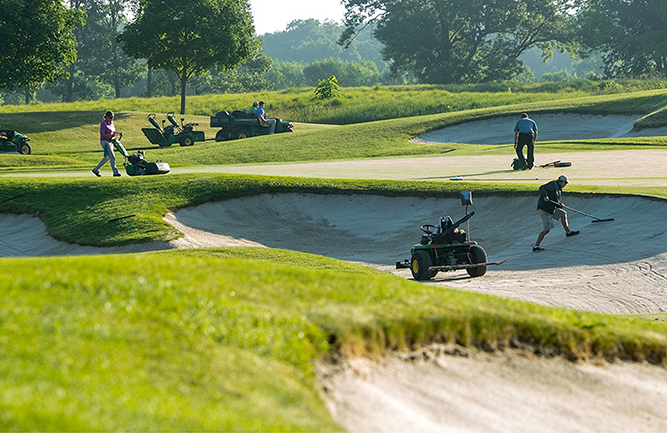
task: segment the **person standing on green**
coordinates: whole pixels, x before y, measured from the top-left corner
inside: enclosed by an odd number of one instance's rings
[[[116,136],[122,137],[122,133],[116,131],[115,126],[113,121],[114,117],[114,113],[111,111],[107,111],[104,116],[104,120],[100,123],[100,144],[103,149],[104,153],[103,157],[97,166],[92,171],[97,177],[101,177],[100,170],[107,162],[110,162],[113,173],[113,176],[117,177],[122,176],[116,166],[116,160],[114,152],[114,146],[110,141]]]
[[[520,118],[517,122],[514,129],[514,146],[519,162],[520,169],[532,169],[534,164],[534,145],[538,135],[538,130],[536,122],[534,120],[530,119],[527,113],[522,113]],[[524,157],[523,150],[524,146],[527,147],[527,157]]]

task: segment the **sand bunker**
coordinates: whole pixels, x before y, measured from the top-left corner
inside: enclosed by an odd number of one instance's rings
[[[419,355],[410,363],[392,356],[378,363],[354,359],[344,366],[321,366],[320,376],[327,401],[336,420],[351,431],[667,431],[667,370],[646,365],[630,364],[600,365],[574,364],[558,359],[535,359],[525,354],[489,354],[469,350],[467,357]],[[650,313],[667,311],[667,205],[664,201],[627,197],[585,198],[566,195],[564,201],[570,206],[599,217],[614,218],[612,222],[592,223],[590,218],[570,212],[571,226],[582,231],[578,237],[566,238],[561,228],[555,228],[542,243],[546,251],[534,254],[530,249],[541,227],[535,211],[536,197],[474,197],[476,215],[470,221],[470,234],[486,249],[490,260],[517,257],[501,266],[491,267],[484,277],[470,279],[465,271],[442,273],[427,283],[510,297],[542,304],[609,313]],[[458,200],[423,199],[352,195],[279,194],[242,198],[175,211],[164,218],[186,235],[171,244],[153,244],[146,249],[185,247],[248,245],[292,249],[361,263],[411,278],[408,270],[395,270],[395,262],[408,257],[410,246],[420,240],[420,224],[435,223],[440,216],[462,217],[465,209]],[[0,215],[0,256],[96,254],[115,250],[72,246],[50,239],[40,221],[35,217]]]
[[[550,113],[541,114],[537,113],[530,117],[537,123],[539,132],[538,141],[567,140],[650,136],[660,136],[667,135],[667,128],[654,128],[634,129],[633,124],[639,116],[615,115],[587,115],[567,113],[556,114]],[[462,123],[421,135],[418,139],[427,142],[481,144],[512,144],[514,127],[519,116],[503,116]]]
[[[581,236],[566,238],[561,227],[555,227],[542,244],[547,251],[533,254],[531,248],[542,225],[535,212],[536,198],[474,197],[474,205],[469,210],[477,213],[470,221],[470,237],[484,247],[491,261],[516,258],[500,266],[491,268],[483,278],[469,278],[465,271],[439,273],[435,279],[426,283],[460,288],[544,304],[611,314],[667,312],[667,229],[664,222],[667,217],[667,205],[664,201],[633,197],[569,197],[565,194],[566,204],[585,213],[604,218],[615,218],[612,222],[593,223],[592,218],[569,212],[571,226],[581,231]],[[395,262],[408,258],[410,247],[421,238],[420,224],[435,224],[440,216],[450,215],[456,221],[466,212],[458,199],[424,199],[353,195],[280,194],[256,196],[206,204],[168,214],[165,220],[184,233],[185,237],[170,243],[155,243],[118,248],[99,248],[70,245],[52,239],[39,219],[31,216],[1,215],[0,257],[117,253],[143,251],[171,248],[245,245],[289,249],[360,263],[410,278],[409,269],[395,270]]]
[[[567,205],[592,215],[615,218],[613,222],[593,223],[591,218],[570,212],[571,226],[582,231],[581,236],[566,238],[561,227],[555,227],[542,244],[548,250],[534,254],[530,248],[542,226],[535,210],[536,197],[521,198],[473,197],[475,215],[470,221],[471,238],[484,246],[491,261],[517,257],[504,265],[492,267],[483,278],[469,278],[465,271],[442,273],[428,283],[456,287],[544,304],[614,314],[667,312],[667,231],[663,222],[667,215],[667,202],[642,198],[598,198],[564,197]],[[410,270],[395,270],[395,262],[409,257],[409,248],[421,238],[420,224],[435,223],[440,216],[449,215],[456,220],[463,216],[465,211],[459,200],[392,198],[373,196],[284,195],[257,196],[207,204],[168,215],[167,221],[186,234],[177,246],[254,245],[297,250],[365,264],[410,278]]]

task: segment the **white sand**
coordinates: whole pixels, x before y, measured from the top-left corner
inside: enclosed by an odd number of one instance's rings
[[[633,123],[639,116],[619,115],[584,115],[569,113],[538,113],[529,116],[538,124],[538,141],[569,140],[667,135],[667,128],[653,128],[633,129]],[[427,142],[482,144],[513,144],[514,127],[520,115],[516,116],[504,116],[466,122],[421,135],[418,139]]]

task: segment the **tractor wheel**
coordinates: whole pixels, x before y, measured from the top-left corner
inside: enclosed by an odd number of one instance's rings
[[[31,147],[28,143],[28,142],[24,140],[17,146],[17,149],[18,153],[27,155],[31,154]]]
[[[217,142],[223,141],[227,139],[227,135],[225,131],[221,129],[216,133],[215,140]]]
[[[251,136],[249,131],[244,129],[240,129],[242,130],[237,131],[235,135],[235,138],[238,139],[243,139],[247,138]]]
[[[487,263],[487,256],[485,250],[481,246],[477,245],[472,245],[468,251],[470,256],[471,264],[483,263]],[[467,268],[467,271],[470,277],[476,277],[483,276],[486,272],[487,268],[486,264],[481,266]]]
[[[415,280],[427,280],[433,278],[438,272],[429,270],[429,267],[433,266],[433,260],[431,256],[428,252],[423,250],[419,250],[412,255],[410,267],[412,275]]]
[[[193,134],[185,134],[179,138],[179,144],[184,147],[191,146],[195,143]]]

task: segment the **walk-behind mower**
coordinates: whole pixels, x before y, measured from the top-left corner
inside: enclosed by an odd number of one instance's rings
[[[441,217],[436,225],[427,224],[420,226],[423,233],[420,243],[413,245],[411,249],[411,258],[396,263],[396,269],[410,268],[414,280],[428,280],[434,277],[441,271],[452,271],[465,269],[471,278],[482,276],[486,273],[488,265],[498,265],[505,263],[508,259],[498,262],[488,262],[486,251],[477,242],[469,240],[469,233],[458,227],[473,216],[475,212],[467,213],[467,205],[472,204],[472,192],[461,193],[462,204],[466,205],[466,215],[454,223],[450,216]]]
[[[230,114],[226,111],[220,111],[210,118],[210,126],[222,128],[216,133],[215,141],[220,141],[246,138],[261,135],[267,135],[270,131],[270,127],[268,123],[263,123],[260,119],[253,115],[241,110],[235,110]],[[275,133],[292,132],[294,125],[287,121],[280,119],[276,119]]]
[[[149,162],[145,160],[145,152],[141,150],[134,154],[129,154],[125,148],[118,139],[113,138],[110,142],[125,158],[124,166],[127,174],[130,176],[144,175],[165,174],[170,171],[170,167],[168,163],[159,160],[155,162]]]
[[[151,113],[147,117],[153,128],[142,128],[142,131],[152,144],[158,145],[162,147],[168,147],[175,143],[179,143],[182,146],[192,146],[196,142],[201,141],[205,141],[205,136],[203,131],[195,131],[194,128],[199,123],[193,123],[183,124],[184,118],[181,119],[181,124],[178,123],[174,117],[174,113],[166,113],[166,120],[162,119],[162,126],[157,122],[155,113]],[[164,124],[169,120],[169,125]]]
[[[30,140],[30,138],[16,131],[10,130],[6,130],[0,129],[0,151],[11,152],[17,151],[20,154],[31,154],[31,147],[28,143]]]

